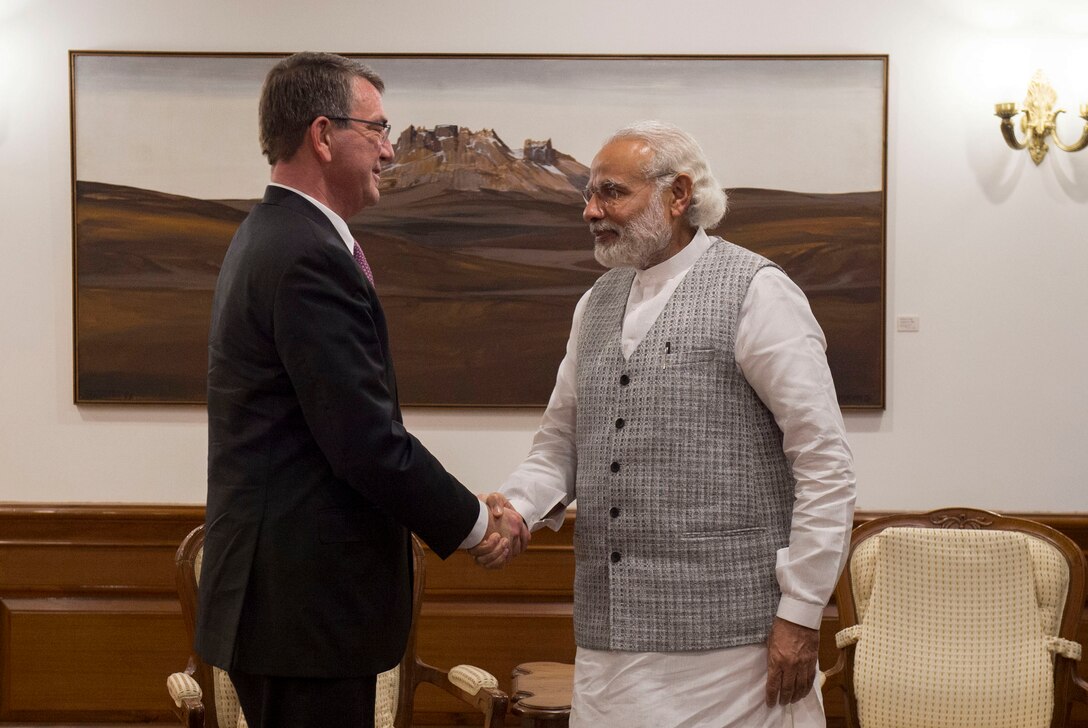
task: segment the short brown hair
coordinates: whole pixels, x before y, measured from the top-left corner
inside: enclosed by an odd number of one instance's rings
[[[353,99],[353,78],[362,78],[372,84],[379,93],[384,93],[384,83],[374,71],[363,63],[338,55],[326,53],[302,52],[293,55],[277,63],[267,75],[262,90],[259,107],[260,142],[263,153],[271,164],[290,159],[300,147],[306,130],[315,118],[322,115],[343,117],[350,116]]]

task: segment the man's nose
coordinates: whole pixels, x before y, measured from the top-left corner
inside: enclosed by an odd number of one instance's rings
[[[584,221],[590,222],[603,219],[604,215],[603,211],[597,200],[597,195],[594,193],[586,203],[582,216]]]

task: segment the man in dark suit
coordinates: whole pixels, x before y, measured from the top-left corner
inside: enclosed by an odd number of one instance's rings
[[[251,727],[372,726],[375,676],[400,662],[411,620],[411,532],[415,532],[443,559],[458,548],[502,546],[495,566],[522,549],[529,536],[519,516],[495,501],[490,509],[460,483],[402,426],[385,322],[365,258],[345,220],[378,201],[381,166],[393,158],[379,77],[364,65],[337,55],[302,53],[281,61],[267,76],[260,100],[261,145],[271,165],[271,185],[237,232],[223,262],[214,298],[209,345],[209,456],[207,516],[196,647],[205,661],[229,671]]]

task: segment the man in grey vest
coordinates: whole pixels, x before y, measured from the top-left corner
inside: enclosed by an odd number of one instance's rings
[[[583,218],[591,225],[597,260],[610,269],[579,302],[554,391],[527,459],[500,489],[530,526],[560,528],[565,507],[577,497],[575,604],[576,661],[571,726],[694,727],[824,726],[824,714],[815,682],[819,623],[847,554],[855,491],[851,455],[826,358],[824,337],[801,290],[771,261],[704,232],[723,218],[726,199],[694,138],[672,125],[648,121],[619,130],[593,159]]]

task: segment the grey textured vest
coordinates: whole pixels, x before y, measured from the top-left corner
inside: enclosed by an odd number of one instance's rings
[[[629,360],[621,354],[621,329],[634,270],[614,269],[597,280],[586,307],[578,341],[575,624],[576,644],[587,648],[638,651],[702,650],[757,643],[766,639],[780,596],[775,574],[776,550],[788,545],[795,483],[782,449],[782,436],[772,416],[734,365],[736,320],[752,276],[771,261],[715,237],[712,245],[693,266]]]

